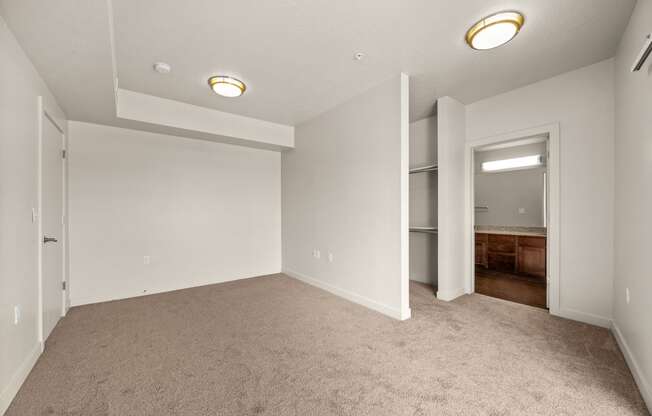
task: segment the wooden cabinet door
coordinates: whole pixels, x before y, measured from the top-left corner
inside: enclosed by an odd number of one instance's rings
[[[525,274],[542,278],[546,278],[546,252],[545,248],[519,245],[518,250],[518,272]]]
[[[485,268],[488,267],[487,260],[487,243],[483,241],[477,241],[476,239],[475,246],[475,264],[484,266]]]
[[[484,266],[485,268],[488,267],[487,255],[488,251],[488,235],[484,233],[475,233],[475,264]]]
[[[488,268],[492,270],[500,271],[510,273],[514,273],[516,270],[516,258],[515,254],[496,253],[490,251],[488,254]]]
[[[494,234],[488,234],[488,246],[487,250],[488,254],[487,259],[488,269],[511,273],[516,272],[516,236],[512,235]]]

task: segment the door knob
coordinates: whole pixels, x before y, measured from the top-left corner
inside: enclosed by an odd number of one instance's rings
[[[44,236],[43,241],[43,243],[54,242],[56,243],[58,240],[56,238]]]

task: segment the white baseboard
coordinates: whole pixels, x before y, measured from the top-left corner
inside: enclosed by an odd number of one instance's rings
[[[6,412],[15,396],[37,361],[41,354],[42,350],[42,343],[38,342],[30,352],[11,378],[7,386],[5,386],[0,394],[0,415],[2,415]]]
[[[409,279],[411,281],[422,283],[426,284],[433,285],[433,282],[429,279],[428,278],[414,277],[411,276]]]
[[[398,320],[405,320],[411,318],[411,311],[409,307],[404,311],[383,304],[363,296],[329,284],[295,271],[285,268],[284,268],[282,273],[311,285],[327,291],[350,301],[361,305],[378,312]]]
[[[274,271],[257,273],[252,275],[231,276],[226,278],[216,280],[204,281],[196,281],[171,287],[149,288],[146,293],[139,292],[121,293],[108,296],[80,297],[74,297],[74,288],[72,289],[72,295],[70,301],[71,307],[127,299],[170,292],[222,283],[232,282],[233,281],[259,277],[281,273],[280,269]]]
[[[560,308],[558,311],[554,312],[551,309],[551,314],[561,317],[602,327],[607,328],[611,328],[612,324],[612,319],[588,313],[566,308]]]
[[[649,410],[652,412],[652,391],[650,383],[647,380],[640,367],[627,342],[615,321],[613,321],[611,327],[612,332],[622,352],[644,400]]]
[[[457,289],[442,291],[443,290],[438,290],[436,295],[438,300],[447,301],[451,301],[465,294],[466,294],[466,290],[463,288],[457,288]]]

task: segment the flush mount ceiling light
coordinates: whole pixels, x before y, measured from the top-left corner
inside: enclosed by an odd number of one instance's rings
[[[486,50],[495,48],[508,42],[516,36],[524,24],[524,17],[521,13],[513,11],[501,12],[486,17],[474,24],[466,33],[466,41],[471,48],[478,50]]]
[[[228,76],[223,76],[213,76],[208,79],[208,83],[212,90],[217,94],[226,97],[237,97],[241,95],[245,92],[246,88],[245,84],[241,81],[235,78]]]

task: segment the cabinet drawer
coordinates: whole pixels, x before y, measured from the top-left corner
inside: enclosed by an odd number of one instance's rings
[[[488,251],[496,253],[516,253],[516,237],[512,235],[489,234],[488,237]]]
[[[518,242],[519,246],[537,248],[546,248],[546,238],[544,237],[518,236]]]

